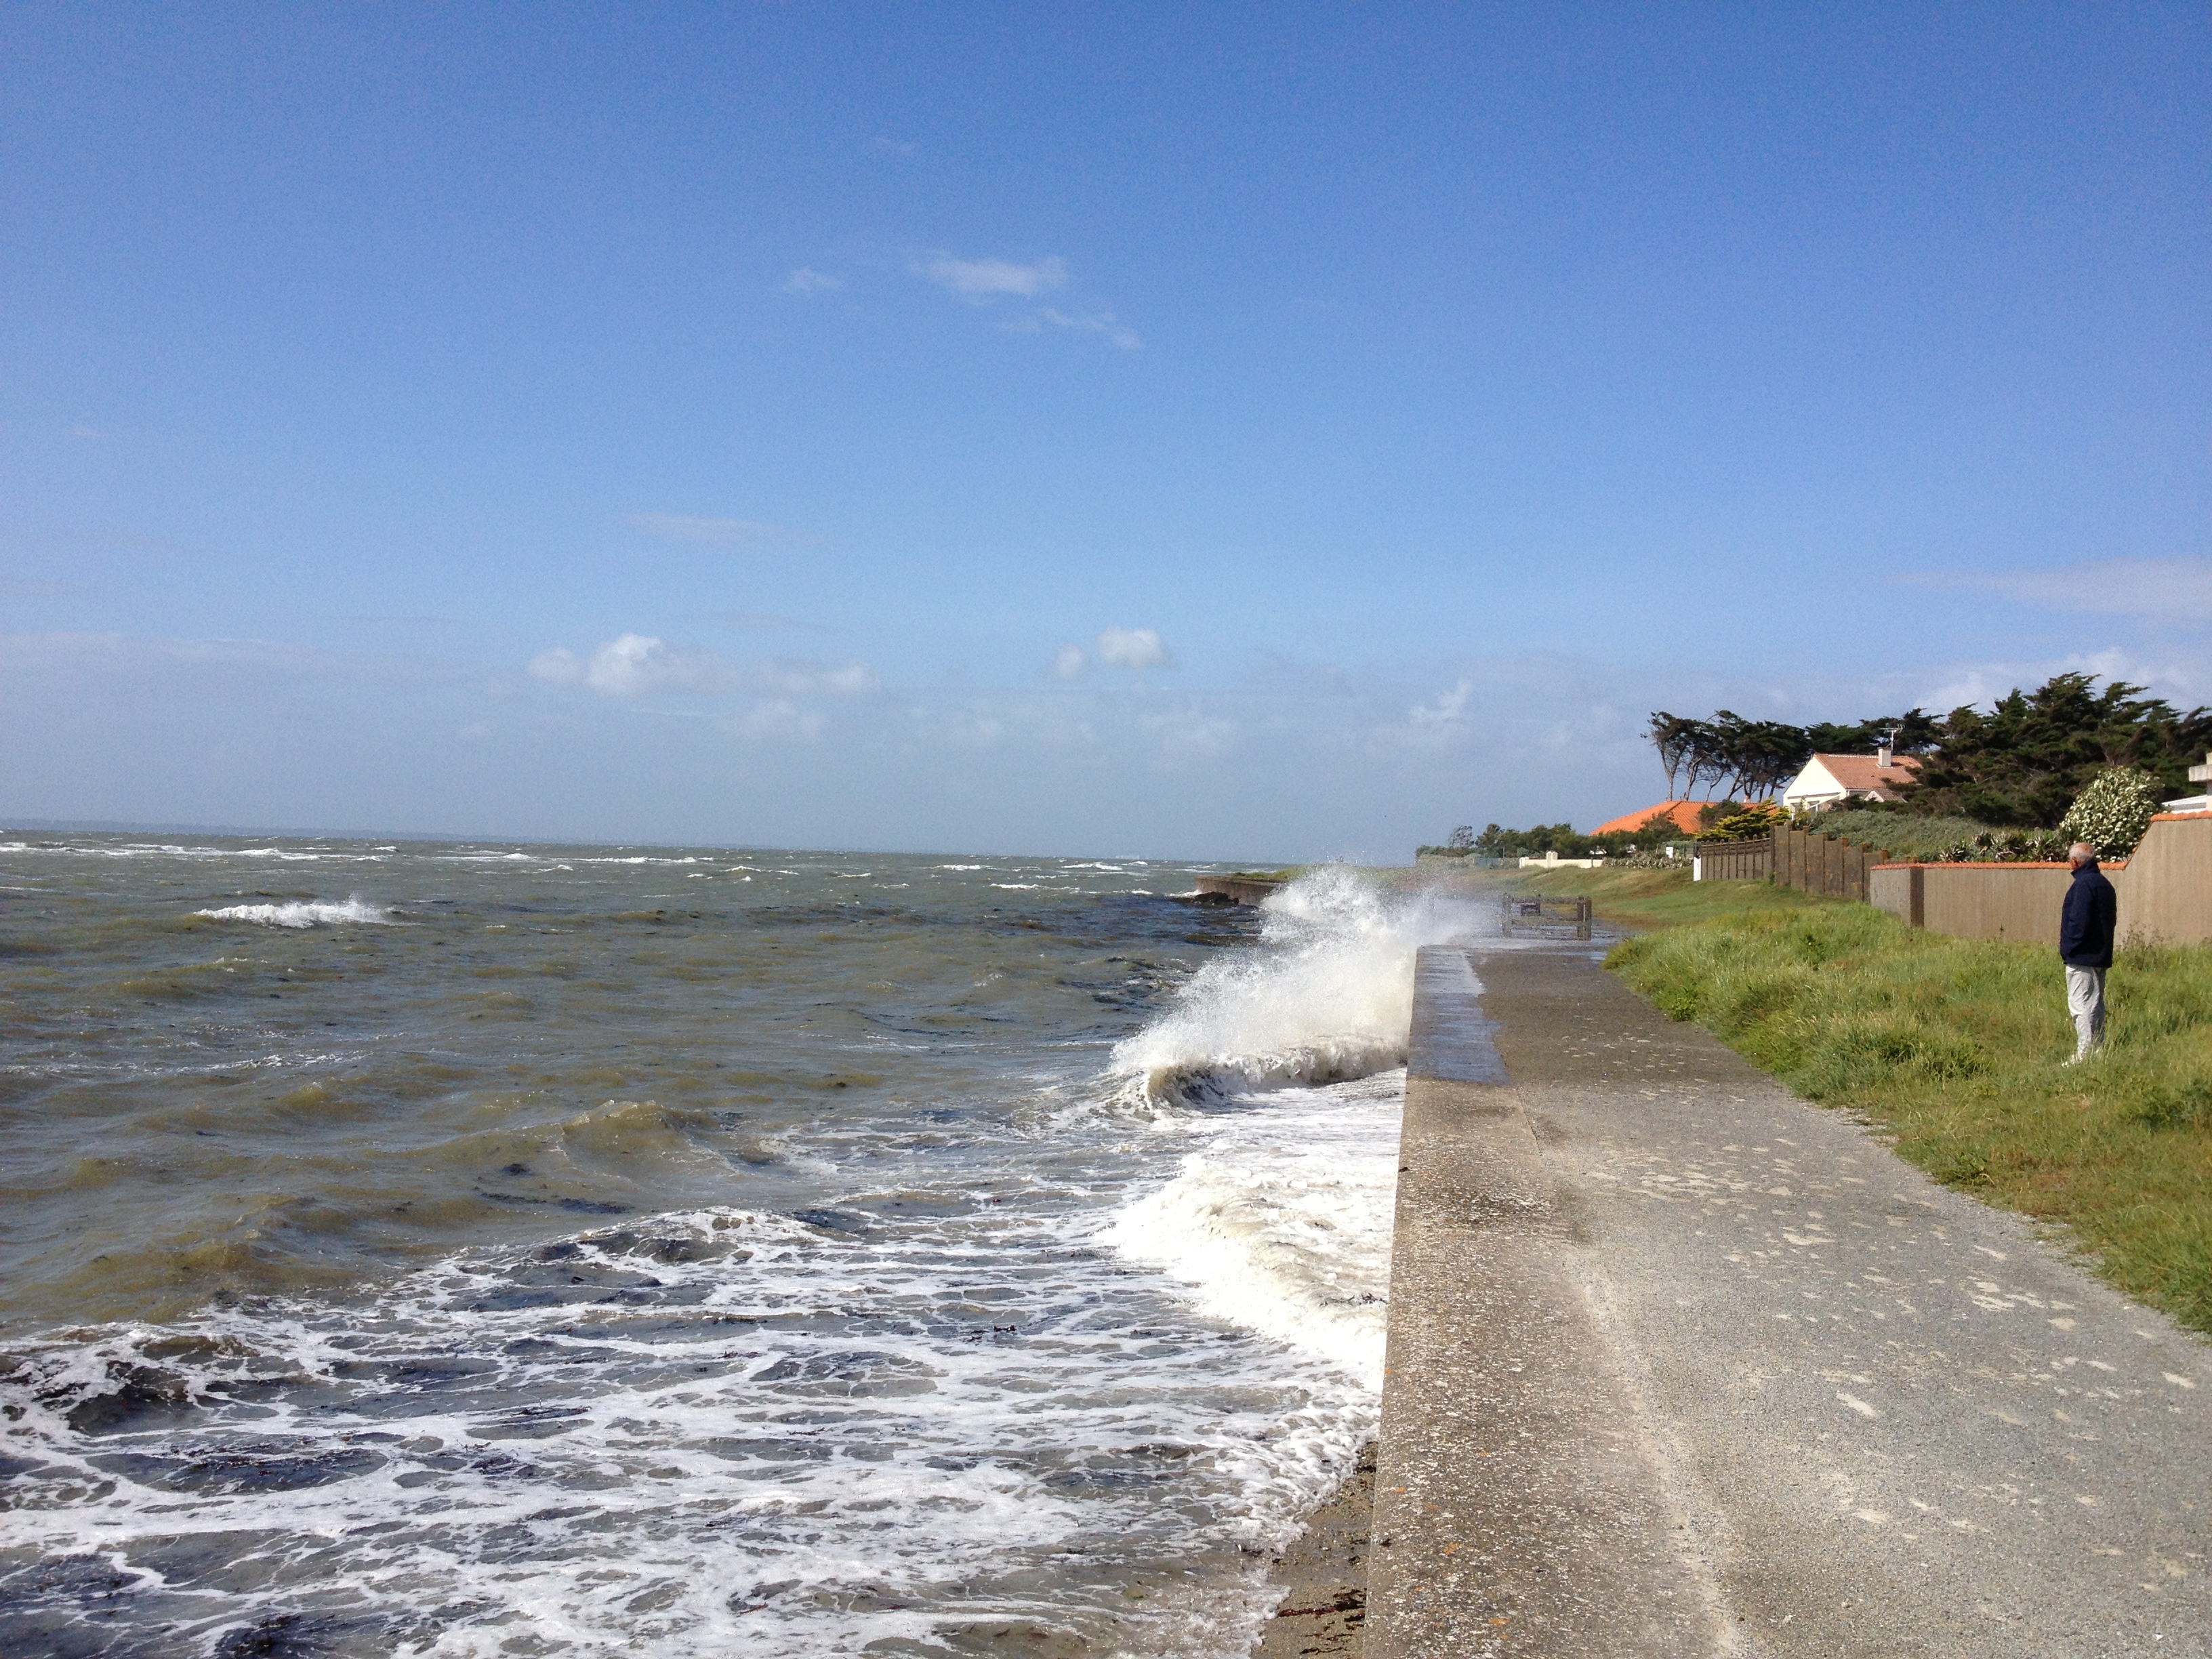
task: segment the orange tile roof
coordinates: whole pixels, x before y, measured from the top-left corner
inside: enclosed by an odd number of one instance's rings
[[[1616,817],[1597,826],[1592,834],[1600,835],[1640,830],[1654,815],[1663,815],[1683,834],[1695,834],[1698,827],[1698,814],[1708,803],[1687,799],[1662,801],[1642,810]]]
[[[1917,756],[1895,754],[1889,769],[1881,769],[1877,756],[1816,753],[1810,759],[1820,763],[1841,787],[1854,793],[1872,793],[1893,799],[1898,786],[1911,780],[1923,763]]]

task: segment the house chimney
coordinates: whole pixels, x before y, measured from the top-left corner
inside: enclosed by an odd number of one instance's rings
[[[1893,767],[1893,735],[1882,738],[1878,741],[1876,753],[1878,769],[1886,770]]]

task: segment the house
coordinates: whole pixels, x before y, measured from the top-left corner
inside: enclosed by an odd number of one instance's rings
[[[2191,813],[2212,811],[2212,791],[2164,802],[2163,810],[2169,812]],[[2189,767],[2186,776],[2190,781],[2199,784],[2212,783],[2212,752],[2208,752],[2206,764]]]
[[[1698,833],[1699,814],[1708,803],[1683,799],[1670,799],[1614,818],[1597,826],[1592,834],[1600,835],[1640,830],[1656,815],[1667,820],[1672,830],[1662,826],[1660,834],[1679,833],[1686,836]]]
[[[1922,764],[1917,756],[1896,755],[1886,743],[1869,756],[1815,753],[1784,792],[1781,804],[1790,811],[1826,808],[1858,798],[1893,802],[1902,799],[1902,788],[1912,780]]]

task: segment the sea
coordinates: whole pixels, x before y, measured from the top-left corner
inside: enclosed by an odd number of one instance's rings
[[[1194,863],[316,839],[20,833],[0,838],[0,1645],[8,1656],[1202,1656],[1247,1654],[1271,1608],[1267,1563],[1340,1482],[1376,1424],[1413,952],[1474,927],[1468,907],[1323,868],[1253,910],[1192,903]]]

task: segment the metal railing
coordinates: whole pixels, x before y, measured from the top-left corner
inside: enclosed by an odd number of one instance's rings
[[[1501,933],[1509,938],[1519,934],[1588,939],[1592,937],[1592,901],[1589,896],[1557,896],[1508,893],[1501,896]]]

